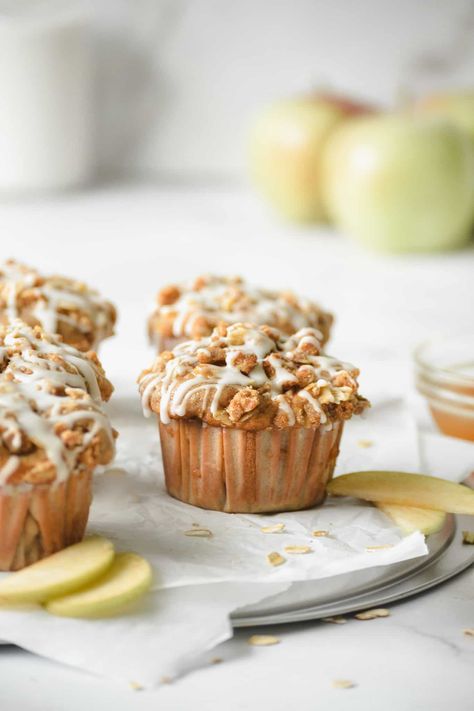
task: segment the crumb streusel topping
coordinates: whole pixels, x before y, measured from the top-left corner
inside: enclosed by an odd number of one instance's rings
[[[91,289],[81,282],[61,276],[42,276],[34,269],[18,263],[13,260],[9,260],[0,266],[0,322],[7,323],[19,318],[31,325],[40,325],[47,333],[59,333],[66,342],[81,350],[96,348],[100,341],[112,335],[116,318],[115,309],[111,303],[103,299],[97,291]]]
[[[363,410],[369,403],[358,394],[357,376],[359,372],[354,366],[322,354],[318,330],[307,327],[288,337],[275,328],[240,323],[229,326],[221,323],[210,336],[183,343],[158,355],[152,368],[144,371],[138,380],[145,414],[157,413],[164,424],[176,418],[198,418],[210,425],[256,430],[274,426],[278,428],[330,426],[336,420],[347,419]]]
[[[271,291],[250,286],[239,277],[224,277],[207,275],[199,277],[189,284],[167,286],[160,290],[157,296],[157,307],[149,321],[150,338],[159,344],[160,337],[182,337],[197,338],[209,335],[218,323],[252,322],[258,325],[269,325],[277,328],[287,334],[291,334],[304,327],[312,327],[320,331],[319,341],[324,344],[328,339],[333,316],[311,301],[287,291]]]
[[[42,332],[38,327],[32,329],[19,320],[7,327],[0,328],[0,485],[39,484],[64,481],[71,473],[83,470],[92,470],[96,465],[108,463],[113,458],[115,434],[101,406],[102,401],[109,398],[113,388],[107,379],[95,353],[83,353]]]

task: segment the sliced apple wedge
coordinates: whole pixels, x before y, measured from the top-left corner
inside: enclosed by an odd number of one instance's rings
[[[66,594],[87,584],[96,578],[103,575],[111,565],[114,558],[114,551],[113,544],[105,538],[98,536],[92,536],[80,542],[62,550],[20,571],[13,573],[0,582],[0,603],[43,602],[51,598]]]
[[[415,531],[419,531],[425,535],[430,535],[440,531],[443,526],[446,519],[446,513],[440,511],[409,506],[401,506],[397,504],[376,503],[377,508],[390,517],[399,528],[403,534],[407,535]]]
[[[141,596],[150,588],[152,580],[152,573],[150,564],[144,559],[133,553],[122,553],[117,555],[111,567],[102,577],[95,581],[91,585],[71,594],[53,599],[46,603],[45,607],[48,612],[55,615],[67,617],[94,618],[107,617],[118,613],[129,603]]]
[[[430,476],[390,471],[364,471],[347,474],[336,478],[330,482],[327,488],[328,493],[338,496],[350,496],[378,503],[396,504],[402,506],[412,506],[451,513],[466,514],[474,515],[474,491],[466,486]]]

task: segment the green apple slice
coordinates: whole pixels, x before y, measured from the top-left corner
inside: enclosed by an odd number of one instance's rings
[[[364,471],[343,475],[332,480],[327,487],[328,493],[338,496],[350,496],[378,503],[396,504],[402,506],[411,506],[453,513],[474,515],[474,491],[466,486],[438,478],[424,475],[387,471]]]
[[[121,553],[116,556],[112,565],[104,575],[89,586],[65,596],[50,600],[45,605],[46,610],[52,614],[65,617],[90,618],[107,617],[118,613],[127,605],[142,595],[150,588],[152,580],[152,573],[150,564],[144,559],[133,553]]]
[[[98,536],[92,536],[79,543],[66,548],[20,571],[13,573],[0,582],[0,602],[14,603],[33,602],[43,602],[53,597],[66,594],[89,583],[98,577],[103,575],[111,565],[114,558],[114,551],[113,544],[105,538]]]
[[[430,535],[439,532],[444,525],[446,518],[446,514],[442,511],[440,511],[409,506],[401,506],[396,504],[376,503],[377,508],[390,517],[399,528],[403,534],[407,535],[418,530],[425,535]]]

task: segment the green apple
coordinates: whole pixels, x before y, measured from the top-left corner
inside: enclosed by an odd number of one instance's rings
[[[458,93],[440,94],[435,94],[424,97],[414,106],[417,113],[441,117],[451,121],[460,128],[467,131],[474,145],[474,92],[460,92]]]
[[[11,574],[0,582],[0,603],[42,602],[56,596],[63,595],[84,586],[105,573],[112,564],[114,557],[114,547],[110,541],[100,536],[92,536],[79,543],[72,545],[20,571]]]
[[[320,180],[320,163],[323,147],[328,137],[335,127],[351,117],[369,111],[368,107],[344,98],[321,93],[300,98],[285,100],[270,106],[259,115],[251,128],[249,153],[251,173],[255,184],[278,212],[288,219],[303,222],[322,221],[325,216],[321,197]]]
[[[150,564],[143,558],[133,553],[117,554],[112,565],[106,573],[88,586],[70,594],[50,600],[45,605],[45,609],[50,613],[58,616],[69,617],[96,618],[106,617],[118,614],[130,603],[148,591],[152,582],[152,573]]]
[[[474,213],[474,149],[467,135],[447,120],[398,114],[391,114],[356,119],[345,124],[332,135],[325,149],[322,164],[324,197],[328,212],[341,229],[370,247],[385,251],[402,252],[429,251],[459,247],[469,240]]]

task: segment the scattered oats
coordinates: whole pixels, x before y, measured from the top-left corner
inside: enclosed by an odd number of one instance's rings
[[[304,554],[308,553],[313,552],[313,550],[310,546],[298,545],[288,545],[284,547],[285,552],[292,554]]]
[[[353,681],[344,679],[335,679],[337,680],[333,680],[332,684],[333,688],[343,689],[347,689],[355,687],[356,685]]]
[[[205,528],[196,528],[196,527],[191,529],[184,532],[184,535],[192,537],[200,537],[207,538],[212,537],[212,533],[209,529]]]
[[[210,663],[214,665],[219,664],[223,662],[223,659],[219,657],[213,657],[212,659],[211,657]]]
[[[338,624],[346,624],[348,620],[344,617],[339,615],[337,616],[322,618],[322,621],[327,623]]]
[[[130,688],[136,691],[139,691],[143,689],[143,686],[137,682],[135,681],[130,681],[129,684]]]
[[[381,544],[383,545],[378,545],[366,546],[366,550],[369,551],[373,551],[389,549],[394,547],[394,545],[392,544]]]
[[[463,531],[462,534],[462,540],[463,544],[469,544],[474,545],[474,531]]]
[[[127,472],[123,469],[115,467],[108,469],[102,474],[105,475],[109,475],[118,476],[116,475],[122,476],[127,475]]]
[[[261,527],[260,530],[263,533],[269,534],[274,533],[279,533],[284,531],[285,529],[285,524],[283,523],[278,523],[272,525]]]
[[[382,618],[390,616],[390,610],[383,608],[374,608],[376,609],[367,610],[356,614],[354,617],[360,620],[369,620],[377,618]]]
[[[369,448],[373,446],[374,444],[373,440],[367,439],[361,439],[357,441],[357,445],[361,448]]]
[[[248,644],[255,646],[269,646],[279,644],[281,640],[278,637],[270,635],[252,635],[248,640]]]
[[[286,559],[281,555],[277,552],[272,552],[267,555],[267,561],[273,566],[277,566],[281,565],[286,562]]]
[[[192,527],[195,528],[201,528],[201,525],[198,523],[192,523]]]
[[[312,535],[314,537],[325,537],[329,536],[329,531],[325,530],[313,530]]]
[[[474,637],[474,628],[467,628],[463,630],[464,635],[469,636],[470,636]]]

